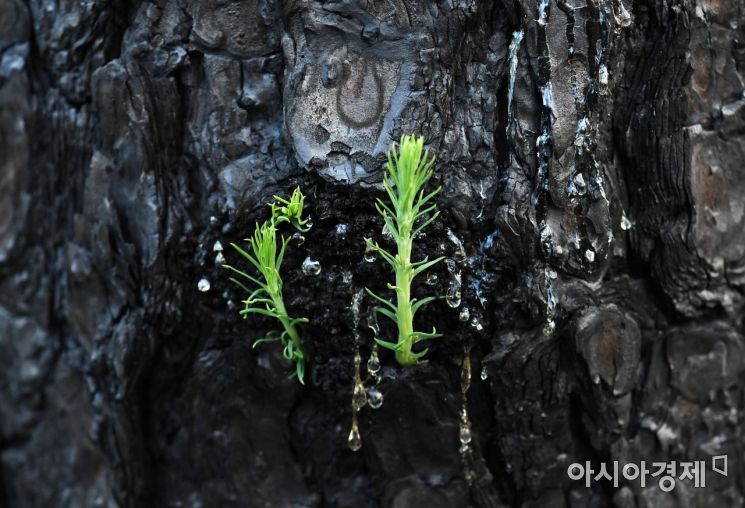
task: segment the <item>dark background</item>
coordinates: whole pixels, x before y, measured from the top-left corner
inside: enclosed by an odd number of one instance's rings
[[[743,288],[745,284],[745,8],[740,0],[549,0],[544,4],[513,0],[247,1],[188,0],[0,0],[0,505],[11,507],[464,507],[743,507],[745,491]],[[446,294],[462,278],[460,307],[435,302],[417,317],[418,328],[442,331],[422,365],[404,369],[382,351],[384,406],[359,413],[362,447],[356,454],[348,449],[355,337],[352,297],[365,285],[381,291],[392,276],[382,261],[363,262],[365,236],[385,243],[375,208],[386,148],[403,133],[422,133],[438,158],[435,180],[442,217],[417,241],[416,256],[449,256],[415,287],[415,295]],[[240,291],[229,283],[213,246],[220,240],[228,263],[241,263],[227,244],[249,236],[273,194],[287,195],[299,184],[315,227],[289,249],[283,273],[290,312],[311,318],[302,335],[313,350],[308,384],[299,387],[274,346],[250,347],[274,325],[269,319],[239,319]],[[671,494],[633,482],[572,482],[565,472],[570,463],[706,460],[728,453],[728,477],[708,472],[705,489],[681,481]],[[461,358],[469,345],[474,368],[467,409],[473,426],[472,460],[462,463],[458,448]],[[372,345],[364,299],[358,328],[364,365]],[[307,256],[322,263],[319,276],[304,276],[300,266]],[[395,331],[385,323],[380,337],[392,339]],[[197,290],[204,277],[211,289]]]

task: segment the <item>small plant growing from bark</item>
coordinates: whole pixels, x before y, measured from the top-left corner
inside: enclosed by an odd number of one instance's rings
[[[290,237],[277,238],[277,225],[289,221],[297,230],[305,232],[307,220],[302,219],[304,196],[297,187],[288,201],[275,195],[275,202],[271,204],[272,217],[261,225],[257,224],[252,238],[246,239],[250,247],[250,252],[233,243],[232,247],[258,271],[259,276],[255,277],[232,266],[224,265],[228,269],[256,287],[252,290],[239,279],[231,277],[232,281],[249,294],[240,313],[245,319],[251,314],[258,314],[275,318],[282,324],[283,330],[270,332],[266,337],[255,341],[253,347],[263,343],[278,341],[282,344],[284,357],[295,363],[295,372],[301,384],[304,384],[305,366],[308,356],[300,335],[297,329],[297,325],[309,322],[307,318],[293,318],[287,312],[282,293],[283,285],[280,270],[286,247],[290,241]]]
[[[440,297],[431,296],[418,300],[411,297],[411,286],[413,279],[445,257],[440,257],[431,261],[427,258],[417,262],[411,262],[413,240],[440,215],[431,200],[441,191],[439,187],[428,194],[424,195],[424,187],[433,175],[434,156],[430,156],[423,146],[423,137],[402,136],[398,150],[395,144],[389,149],[387,169],[382,182],[391,205],[378,198],[376,205],[377,212],[383,217],[386,228],[396,243],[397,251],[395,255],[390,253],[368,238],[364,239],[367,245],[382,256],[395,272],[395,285],[388,284],[389,289],[395,290],[396,304],[366,289],[369,294],[381,304],[376,311],[392,320],[398,326],[398,339],[396,343],[375,339],[379,345],[394,351],[398,362],[402,365],[414,365],[427,351],[414,352],[412,348],[417,343],[440,336],[433,327],[432,333],[414,331],[413,321],[418,309]]]

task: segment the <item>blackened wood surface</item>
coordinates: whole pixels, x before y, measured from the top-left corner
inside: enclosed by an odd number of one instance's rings
[[[740,0],[514,0],[236,1],[200,0],[0,0],[0,505],[11,507],[279,507],[614,506],[618,507],[743,506],[745,491],[743,289],[745,282],[745,10]],[[457,309],[439,301],[417,316],[423,328],[435,325],[445,336],[432,344],[427,363],[403,371],[384,353],[383,407],[361,412],[362,451],[348,450],[353,351],[351,297],[365,285],[382,290],[390,275],[381,261],[363,262],[363,236],[385,241],[373,206],[389,142],[408,132],[422,133],[439,159],[436,171],[442,217],[419,242],[417,256],[449,256],[415,292],[446,294],[456,273],[462,276],[462,302]],[[312,382],[301,389],[272,347],[250,348],[272,323],[237,318],[241,293],[228,283],[213,246],[247,237],[273,193],[286,194],[297,184],[305,190],[314,225],[302,245],[292,242],[284,273],[289,308],[312,319],[303,334],[312,346]],[[565,470],[572,462],[699,460],[728,454],[729,476],[708,475],[706,489],[682,483],[669,495],[650,485],[571,482]],[[458,455],[459,359],[470,342],[475,373],[469,397],[477,478],[468,485]],[[307,255],[322,263],[320,276],[304,277],[300,266]],[[364,358],[373,339],[362,324]]]

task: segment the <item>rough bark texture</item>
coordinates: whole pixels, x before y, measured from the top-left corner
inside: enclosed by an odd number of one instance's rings
[[[504,0],[367,0],[330,2],[255,0],[0,0],[0,505],[11,507],[207,507],[612,506],[620,507],[741,506],[745,503],[745,346],[742,317],[745,276],[745,9],[739,0]],[[417,256],[445,254],[449,257],[415,293],[447,293],[460,273],[463,299],[456,309],[438,301],[416,318],[423,329],[435,325],[445,336],[432,343],[427,362],[404,370],[382,353],[384,405],[359,413],[363,447],[356,453],[348,449],[355,330],[350,301],[365,285],[382,291],[391,274],[381,261],[363,262],[363,236],[384,241],[375,207],[386,149],[400,134],[421,132],[439,159],[436,172],[442,216],[418,243]],[[305,191],[314,225],[303,244],[291,243],[283,273],[289,309],[312,320],[302,331],[312,350],[312,382],[303,387],[285,377],[289,369],[274,347],[250,348],[273,324],[236,316],[242,295],[215,261],[214,244],[241,240],[267,215],[266,201],[274,194],[286,195],[297,184]],[[670,494],[634,482],[594,482],[590,488],[566,478],[571,462],[694,460],[729,454],[729,475],[708,475],[706,489],[681,484]],[[458,444],[461,356],[470,343],[475,373],[467,399],[473,430],[473,482],[466,482]],[[323,265],[319,276],[304,276],[300,266],[308,255]],[[362,320],[357,330],[366,359],[373,339]],[[209,292],[197,290],[202,277],[210,282]]]

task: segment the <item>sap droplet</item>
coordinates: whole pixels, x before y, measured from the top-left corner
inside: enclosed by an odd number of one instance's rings
[[[379,372],[381,367],[378,355],[377,347],[374,347],[369,358],[367,362],[367,370],[369,374],[375,376]]]
[[[352,427],[349,434],[347,442],[350,449],[355,452],[361,449],[362,445],[361,437],[359,431],[357,422],[353,421]]]
[[[599,374],[594,374],[592,377],[592,382],[595,384],[600,384],[600,378]]]
[[[631,222],[626,215],[625,212],[622,212],[621,220],[620,222],[620,226],[622,230],[627,231],[631,229],[632,228],[632,224]]]
[[[336,226],[335,231],[337,235],[343,238],[346,237],[347,234],[349,230],[349,226],[347,224],[341,223]]]
[[[223,251],[223,247],[220,241],[218,239],[213,245],[213,252],[221,252]]]
[[[483,326],[481,322],[478,317],[474,316],[471,320],[470,324],[472,328],[479,332],[483,330]]]
[[[595,252],[589,249],[585,251],[585,258],[586,258],[588,262],[593,262],[595,259]]]
[[[309,276],[317,276],[321,271],[321,266],[320,262],[313,260],[308,255],[302,264],[302,271],[304,275]]]
[[[467,421],[462,421],[460,425],[459,434],[459,439],[462,444],[466,445],[471,443],[472,439],[472,435],[470,427],[470,423]]]
[[[371,263],[375,261],[375,251],[371,244],[366,244],[366,247],[363,258],[365,262]]]
[[[364,387],[361,382],[356,382],[353,393],[352,402],[353,411],[357,412],[364,407],[367,403],[367,395]]]
[[[466,257],[466,253],[462,242],[454,232],[449,228],[447,230],[447,235],[449,239],[455,246],[455,252],[454,259],[460,262],[465,261]]]
[[[298,246],[302,246],[303,245],[305,241],[305,237],[301,234],[297,232],[292,235],[292,239],[296,242]]]
[[[210,225],[214,226],[217,225],[218,221],[218,219],[214,216],[210,216],[209,220],[210,224]]]
[[[205,278],[201,278],[198,282],[197,287],[200,292],[206,292],[210,290],[211,286],[210,282],[209,280]]]
[[[467,306],[460,310],[459,316],[459,320],[462,322],[466,322],[469,320],[470,316],[470,311]]]
[[[218,252],[216,256],[215,257],[215,264],[219,266],[222,266],[224,263],[225,265],[226,260],[222,252]]]
[[[545,324],[543,328],[543,332],[544,336],[550,336],[554,333],[556,325],[554,320],[550,319]]]
[[[431,273],[427,275],[425,282],[428,285],[432,286],[436,284],[438,280],[438,276],[434,273]]]
[[[488,379],[488,370],[486,366],[482,366],[482,368],[480,374],[480,378],[483,382],[484,381]]]
[[[309,215],[306,220],[306,222],[304,226],[307,230],[310,230],[313,226],[314,225],[311,217]]]
[[[368,404],[372,409],[378,409],[382,406],[384,399],[383,395],[376,387],[372,387],[367,390]]]
[[[392,240],[393,238],[393,236],[391,232],[389,231],[387,226],[385,225],[384,224],[381,232],[382,236],[388,240]]]
[[[446,296],[446,301],[448,305],[452,308],[456,308],[460,306],[461,302],[461,293],[458,286],[457,290],[452,284]]]
[[[460,306],[461,302],[461,287],[462,281],[461,272],[458,268],[454,260],[446,258],[445,263],[452,277],[446,296],[446,303],[452,308],[456,308]]]

